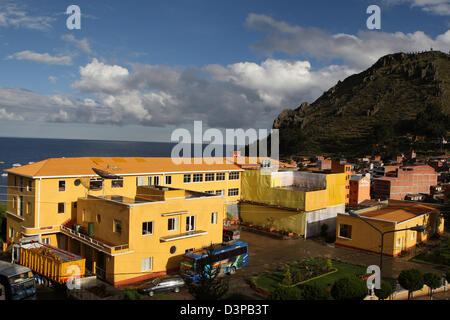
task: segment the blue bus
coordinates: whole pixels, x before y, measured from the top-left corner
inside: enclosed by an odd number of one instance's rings
[[[214,246],[213,255],[213,268],[219,268],[219,274],[232,274],[236,272],[236,270],[248,265],[248,245],[246,242],[238,241],[232,241],[224,244]],[[207,249],[203,249],[195,252],[191,252],[184,254],[180,265],[180,270],[182,277],[191,279],[194,283],[198,281],[202,270],[199,270],[199,261],[202,259],[206,259],[208,251]]]

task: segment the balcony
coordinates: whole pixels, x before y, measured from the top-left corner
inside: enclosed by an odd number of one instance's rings
[[[103,241],[90,237],[87,235],[74,230],[72,228],[62,225],[61,226],[61,232],[66,235],[70,237],[88,245],[94,248],[102,251],[110,255],[115,255],[121,253],[126,253],[131,252],[128,244],[124,244],[115,246],[108,244]]]
[[[200,236],[208,234],[208,232],[207,231],[203,231],[200,230],[196,231],[192,231],[184,233],[174,235],[170,236],[162,237],[161,236],[160,241],[165,242],[173,241],[182,239]]]

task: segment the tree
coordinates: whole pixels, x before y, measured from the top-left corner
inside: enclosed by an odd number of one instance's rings
[[[289,287],[281,285],[278,285],[273,292],[269,295],[268,299],[271,300],[300,300],[301,298],[301,294],[300,290],[295,287]]]
[[[332,287],[331,292],[332,297],[336,300],[362,300],[366,297],[368,293],[368,289],[364,281],[358,278],[354,277],[345,277],[339,279],[334,283]]]
[[[301,291],[301,296],[303,300],[330,300],[331,297],[327,287],[324,286],[316,283],[307,283],[302,286]]]
[[[441,286],[442,282],[442,278],[440,274],[436,272],[428,272],[430,273],[425,273],[423,276],[424,282],[430,289],[430,299],[431,301],[432,297],[433,290]]]
[[[408,290],[408,300],[409,300],[412,292],[422,289],[424,284],[424,281],[422,273],[417,269],[408,269],[401,271],[401,272],[398,278],[398,280],[400,284],[404,289]]]
[[[388,281],[382,280],[381,282],[380,289],[375,289],[375,294],[379,299],[380,300],[384,300],[388,298],[393,293],[393,289],[391,285]]]
[[[286,265],[286,268],[285,275],[282,281],[282,285],[287,286],[293,285],[292,284],[292,276],[291,272],[290,267],[289,265]]]
[[[220,271],[220,266],[214,267],[214,246],[212,245],[207,248],[207,256],[197,261],[197,270],[199,270],[199,280],[195,283],[190,279],[186,277],[186,284],[190,293],[193,295],[196,300],[217,300],[224,296],[228,291],[229,286],[227,281],[221,277],[219,277]]]

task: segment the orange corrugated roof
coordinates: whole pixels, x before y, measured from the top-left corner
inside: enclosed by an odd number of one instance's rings
[[[417,203],[405,202],[403,203],[399,202],[395,202],[394,204],[390,204],[386,207],[371,211],[359,214],[363,217],[366,217],[399,223],[413,218],[438,209],[437,207],[429,204]]]
[[[170,157],[162,158],[146,158],[124,157],[120,158],[104,157],[99,158],[83,157],[78,158],[51,158],[19,167],[5,170],[6,172],[33,177],[46,177],[96,175],[91,168],[98,168],[117,175],[154,173],[165,172],[215,171],[222,170],[241,170],[239,165],[228,163],[224,160],[222,164],[209,164],[206,162],[208,158],[204,158],[200,164],[195,164],[193,158],[190,164],[175,164]]]

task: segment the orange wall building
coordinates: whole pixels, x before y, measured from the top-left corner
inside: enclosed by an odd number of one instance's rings
[[[345,173],[345,188],[346,192],[345,205],[348,206],[350,202],[350,179],[353,173],[352,169],[352,165],[342,161],[338,160],[332,160],[331,167],[331,172],[334,173]]]
[[[349,207],[358,207],[359,203],[365,200],[370,200],[370,180],[368,177],[360,175],[355,175],[350,178],[349,184],[350,188],[349,195]]]

